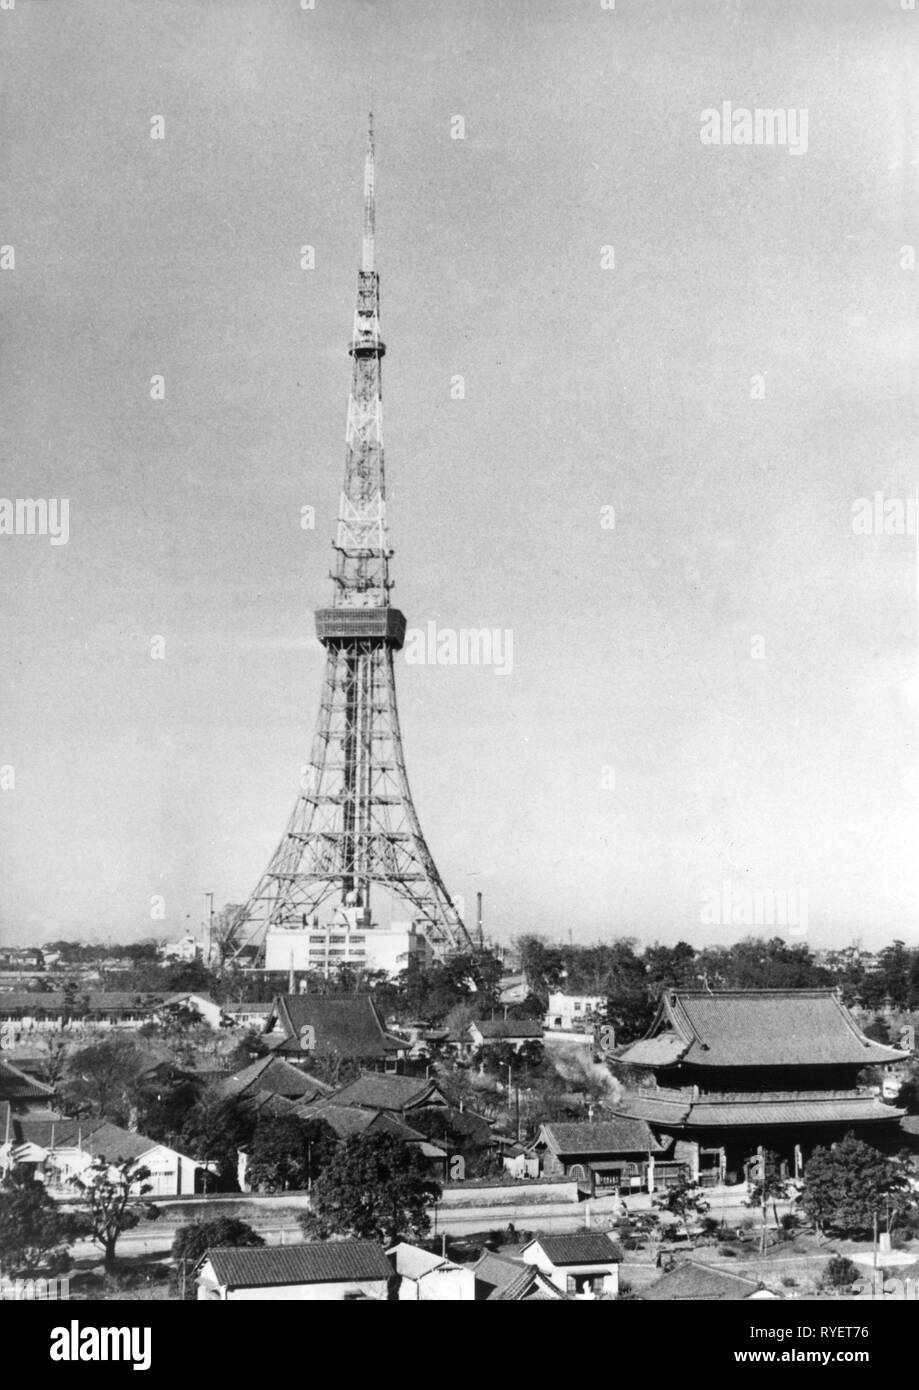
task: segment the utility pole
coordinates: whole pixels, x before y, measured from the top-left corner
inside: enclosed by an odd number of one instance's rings
[[[205,937],[204,963],[207,967],[210,963],[213,935],[213,919],[214,911],[213,907],[214,897],[213,891],[204,893],[206,904]]]

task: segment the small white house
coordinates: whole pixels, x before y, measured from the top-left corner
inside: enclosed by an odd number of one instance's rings
[[[548,1007],[545,1019],[545,1028],[555,1031],[589,1031],[595,1017],[604,1015],[607,1005],[607,998],[603,995],[575,995],[562,992],[549,993]]]
[[[149,1177],[133,1185],[132,1194],[140,1196],[142,1187],[147,1188],[146,1196],[194,1196],[198,1170],[210,1167],[152,1139],[103,1121],[80,1122],[67,1119],[37,1120],[24,1117],[14,1119],[8,1140],[0,1146],[0,1171],[26,1167],[55,1195],[64,1196],[75,1189],[75,1180],[82,1178],[95,1161],[102,1158],[113,1164],[130,1159],[136,1169],[148,1169]]]
[[[588,1231],[569,1235],[544,1236],[529,1243],[521,1252],[522,1260],[539,1268],[560,1291],[576,1299],[589,1300],[607,1296],[615,1298],[618,1294],[620,1252],[605,1233]]]
[[[223,1008],[207,995],[194,993],[170,995],[164,1002],[171,1006],[182,1006],[195,1011],[200,1015],[202,1021],[213,1029],[219,1028],[224,1015]]]
[[[401,1301],[475,1301],[475,1275],[472,1267],[459,1265],[447,1259],[407,1243],[399,1243],[386,1253],[398,1279],[397,1299]]]

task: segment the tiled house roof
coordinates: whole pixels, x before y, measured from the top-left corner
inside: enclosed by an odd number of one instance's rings
[[[363,1106],[383,1110],[401,1111],[422,1106],[446,1105],[446,1098],[435,1081],[422,1078],[369,1072],[362,1075],[336,1092],[334,1098],[336,1104]]]
[[[283,1038],[276,1050],[297,1053],[304,1051],[301,1041],[301,1030],[308,1026],[314,1030],[315,1042],[312,1052],[318,1057],[345,1056],[366,1059],[383,1059],[406,1049],[409,1044],[386,1033],[379,1015],[369,995],[326,995],[289,994],[277,996],[268,1023],[269,1030],[274,1020]]]
[[[321,1119],[329,1125],[338,1138],[347,1139],[370,1131],[374,1133],[387,1133],[407,1142],[422,1143],[426,1137],[406,1124],[394,1114],[358,1106],[343,1106],[334,1100],[317,1102],[297,1107],[296,1112],[302,1119]]]
[[[570,1234],[548,1235],[535,1239],[532,1244],[538,1244],[554,1266],[571,1266],[609,1262],[622,1262],[622,1251],[604,1232],[582,1232]]]
[[[661,1152],[663,1147],[653,1135],[647,1123],[643,1119],[617,1115],[609,1121],[594,1123],[551,1123],[541,1126],[537,1143],[544,1142],[551,1151],[558,1155],[599,1156],[613,1154],[642,1154]]]
[[[902,1060],[904,1053],[867,1039],[833,990],[745,990],[705,991],[669,990],[663,995],[658,1013],[647,1038],[623,1050],[618,1059],[625,1063],[662,1066],[676,1061],[708,1068],[800,1066],[868,1066]]]
[[[210,1261],[219,1285],[234,1288],[334,1282],[388,1281],[394,1272],[382,1247],[373,1241],[345,1240],[286,1246],[218,1249],[208,1251],[205,1259]]]
[[[170,1145],[161,1145],[159,1141],[99,1119],[79,1121],[62,1117],[55,1119],[33,1119],[27,1116],[13,1118],[11,1136],[16,1144],[33,1144],[44,1150],[70,1148],[79,1148],[95,1157],[101,1157],[113,1162],[117,1160],[137,1160],[159,1147],[171,1149]]]
[[[693,1261],[688,1261],[678,1265],[642,1291],[640,1297],[644,1300],[685,1300],[708,1301],[739,1300],[748,1299],[757,1293],[760,1287],[755,1281],[728,1271],[716,1269]]]
[[[233,1097],[263,1091],[289,1099],[310,1099],[331,1093],[332,1087],[285,1061],[282,1057],[268,1056],[257,1060],[223,1083],[221,1090],[226,1097]]]
[[[486,1251],[473,1266],[477,1301],[564,1301],[565,1297],[535,1265],[529,1265],[519,1260]]]

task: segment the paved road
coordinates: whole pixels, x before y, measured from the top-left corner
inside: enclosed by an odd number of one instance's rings
[[[617,1199],[605,1198],[589,1202],[540,1204],[521,1202],[507,1205],[455,1207],[440,1205],[432,1215],[432,1229],[439,1233],[462,1235],[494,1229],[502,1230],[510,1223],[523,1230],[572,1231],[585,1228],[590,1220],[595,1228],[607,1229],[617,1212]],[[161,1218],[155,1222],[145,1222],[124,1235],[118,1242],[118,1254],[123,1257],[162,1256],[170,1251],[178,1227],[189,1219],[186,1215],[178,1216],[165,1206]],[[276,1209],[260,1210],[256,1202],[242,1216],[269,1244],[296,1243],[303,1238],[295,1213]],[[708,1195],[711,1205],[710,1215],[731,1225],[751,1219],[759,1223],[760,1213],[742,1205],[737,1193],[715,1191]],[[91,1242],[80,1241],[72,1247],[76,1259],[101,1261],[100,1249]],[[225,1207],[221,1202],[203,1202],[195,1203],[195,1215],[217,1217]],[[638,1194],[627,1198],[628,1211],[634,1212],[651,1209],[648,1194]],[[790,1203],[778,1203],[779,1215],[790,1208]],[[768,1225],[773,1225],[771,1208]]]

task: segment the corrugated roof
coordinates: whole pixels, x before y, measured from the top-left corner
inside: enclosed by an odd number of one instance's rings
[[[705,991],[669,990],[662,996],[661,1006],[650,1035],[676,1033],[687,1045],[683,1059],[687,1064],[706,1067],[847,1065],[856,1066],[882,1064],[902,1059],[906,1054],[867,1039],[833,990],[745,990]],[[628,1064],[650,1038],[623,1051],[619,1060]]]
[[[275,1003],[281,1025],[287,1035],[287,1040],[279,1046],[299,1051],[301,1030],[307,1026],[314,1028],[315,1039],[314,1054],[321,1057],[334,1055],[364,1058],[382,1058],[409,1046],[406,1042],[391,1037],[386,1033],[370,995],[327,995],[289,994],[277,996]]]
[[[539,1245],[553,1265],[560,1266],[622,1261],[622,1251],[604,1232],[583,1232],[571,1234],[548,1235],[536,1238],[531,1244]]]
[[[316,1242],[287,1246],[217,1249],[208,1251],[205,1258],[211,1262],[219,1285],[230,1287],[260,1287],[327,1282],[386,1281],[392,1276],[393,1270],[382,1247],[372,1241],[348,1240],[344,1241]]]
[[[541,1126],[540,1135],[554,1153],[564,1155],[603,1155],[660,1152],[662,1147],[644,1120],[630,1116],[616,1115],[611,1120],[592,1124],[580,1123],[549,1123]]]
[[[393,1075],[371,1072],[365,1072],[335,1093],[334,1100],[338,1104],[364,1106],[376,1109],[398,1111],[426,1104],[435,1104],[446,1100],[436,1081],[415,1077]]]

